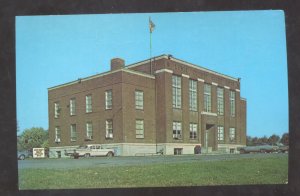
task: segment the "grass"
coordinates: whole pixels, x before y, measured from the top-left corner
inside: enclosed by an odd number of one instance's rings
[[[286,155],[283,157],[257,158],[203,162],[160,164],[133,166],[98,167],[79,169],[64,170],[44,169],[19,169],[19,189],[62,189],[85,188],[102,188],[125,187],[155,187],[178,186],[191,186],[214,185],[230,185],[253,184],[283,184],[287,183],[288,173],[288,159]]]

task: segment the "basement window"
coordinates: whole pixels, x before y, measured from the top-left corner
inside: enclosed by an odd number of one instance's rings
[[[174,155],[182,155],[183,148],[174,148]]]

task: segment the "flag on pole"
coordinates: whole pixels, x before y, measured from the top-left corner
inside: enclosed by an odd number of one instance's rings
[[[149,18],[149,25],[150,33],[152,33],[155,27],[155,24],[152,22],[150,16]]]

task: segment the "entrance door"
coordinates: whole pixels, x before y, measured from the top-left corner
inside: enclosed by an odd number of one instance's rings
[[[207,153],[208,151],[209,148],[212,149],[214,144],[214,129],[215,125],[213,124],[206,124],[206,129],[204,133],[204,143],[206,151]]]

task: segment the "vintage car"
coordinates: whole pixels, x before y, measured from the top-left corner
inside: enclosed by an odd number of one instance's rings
[[[275,145],[263,144],[261,145],[251,146],[247,146],[239,148],[240,154],[251,153],[259,152],[262,153],[266,153],[277,152],[279,148],[279,147]]]
[[[100,144],[89,144],[83,147],[81,147],[68,151],[66,149],[65,154],[68,155],[69,155],[75,158],[82,157],[89,157],[102,156],[106,156],[110,157],[114,156],[114,150],[112,149],[107,148],[103,148]]]
[[[24,150],[22,151],[18,151],[17,153],[17,157],[19,160],[23,160],[27,158],[33,157],[33,155],[31,151],[29,150]]]

